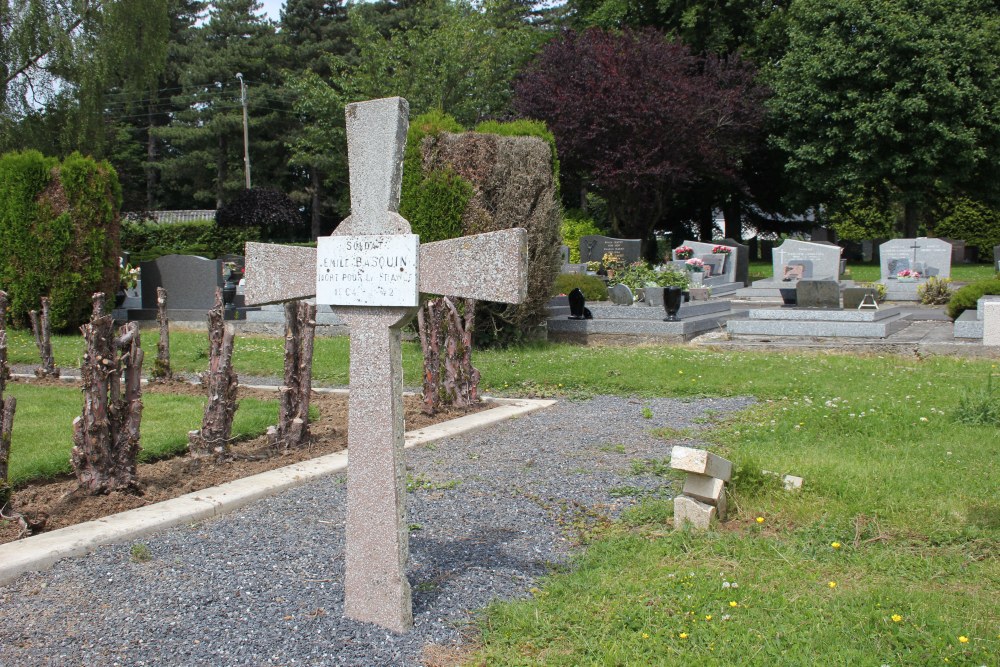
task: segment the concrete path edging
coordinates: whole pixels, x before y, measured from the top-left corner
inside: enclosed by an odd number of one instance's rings
[[[7,583],[23,573],[47,569],[63,558],[86,555],[100,546],[134,539],[175,526],[194,523],[233,511],[254,501],[304,484],[321,477],[346,470],[349,451],[345,450],[261,473],[157,503],[0,545],[0,584]],[[551,406],[556,400],[488,398],[496,407],[406,433],[405,444],[407,448],[480,429],[506,419]]]

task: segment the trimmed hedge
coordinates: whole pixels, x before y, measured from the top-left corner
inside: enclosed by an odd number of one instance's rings
[[[587,301],[606,301],[608,297],[608,289],[604,281],[597,277],[585,274],[560,273],[556,278],[553,285],[553,296],[567,295],[575,288],[579,288]]]
[[[61,163],[36,151],[26,151],[0,155],[0,268],[0,286],[10,294],[10,316],[14,326],[28,326],[28,311],[39,308],[42,295],[51,298],[51,326],[59,331],[77,326],[88,319],[92,306],[91,295],[97,291],[113,294],[118,288],[119,214],[121,190],[115,170],[106,161],[99,162],[74,152]]]
[[[956,290],[949,301],[947,307],[947,314],[952,320],[956,320],[965,310],[976,310],[978,299],[985,295],[1000,295],[1000,277],[984,280],[972,283]]]
[[[426,174],[422,168],[422,146],[426,137],[436,137],[443,132],[463,132],[462,128],[455,119],[439,111],[434,111],[415,117],[409,128],[404,155],[404,163],[400,207],[400,215],[410,222],[412,233],[419,235],[422,244],[462,236],[462,216],[473,194],[473,187],[468,181],[457,175],[450,169],[429,170]]]
[[[124,221],[121,226],[121,249],[130,253],[130,261],[134,264],[143,261],[149,261],[168,254],[184,254],[215,258],[224,254],[243,254],[246,241],[263,241],[259,228],[254,227],[240,228],[228,228],[220,227],[211,221],[166,224],[162,223]]]

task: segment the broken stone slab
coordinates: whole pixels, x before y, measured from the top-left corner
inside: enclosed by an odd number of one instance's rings
[[[803,478],[789,474],[783,475],[777,472],[766,470],[762,470],[763,474],[769,475],[781,478],[784,490],[789,491],[797,491],[801,490],[804,481]]]
[[[671,455],[671,468],[707,476],[726,481],[731,480],[732,465],[730,461],[704,450],[680,446],[674,446]]]
[[[696,473],[688,473],[686,477],[683,489],[683,494],[705,503],[715,506],[718,506],[721,497],[723,500],[725,496],[725,483],[720,479],[713,477]]]
[[[674,527],[676,531],[682,529],[686,523],[690,523],[693,528],[699,530],[709,530],[712,519],[717,516],[717,508],[689,497],[681,495],[674,498]]]

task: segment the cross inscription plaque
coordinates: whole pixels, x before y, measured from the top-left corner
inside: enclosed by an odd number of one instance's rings
[[[350,359],[348,437],[349,454],[345,568],[345,615],[352,619],[374,623],[400,633],[412,627],[411,595],[405,573],[409,533],[405,517],[405,474],[403,448],[401,329],[417,312],[411,296],[385,295],[393,290],[388,269],[404,271],[397,258],[415,272],[418,291],[510,303],[522,303],[526,294],[527,247],[525,229],[513,229],[418,245],[415,268],[408,265],[412,258],[405,250],[383,261],[346,258],[337,250],[323,249],[336,239],[320,239],[320,250],[247,242],[245,303],[255,305],[307,298],[317,294],[317,280],[368,281],[383,305],[338,305],[359,303],[357,292],[340,301],[346,290],[330,297],[333,312],[350,327]],[[348,105],[346,111],[352,213],[335,230],[332,237],[348,236],[362,250],[386,243],[406,245],[411,225],[398,214],[404,150],[408,124],[408,103],[403,98],[389,98]],[[354,265],[353,273],[330,278],[330,270]]]

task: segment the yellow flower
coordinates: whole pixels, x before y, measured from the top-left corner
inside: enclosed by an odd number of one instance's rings
[[[968,643],[969,640],[968,637],[964,636],[959,636],[958,640],[959,640],[960,643]]]
[[[645,639],[649,639],[650,637],[650,635],[649,634],[644,632],[643,634],[642,632],[642,638]]]
[[[902,618],[902,616],[898,614],[893,614],[891,617],[892,621],[897,623],[901,622]]]
[[[758,524],[762,524],[765,520],[763,517],[759,516],[755,519]]]
[[[729,606],[734,608],[739,606],[739,603],[736,601],[730,601]]]
[[[840,543],[836,541],[831,543],[831,547],[835,549],[839,549],[841,547],[841,543]]]
[[[681,639],[685,639],[689,637],[688,633],[684,632],[683,632],[679,634],[679,636]]]
[[[828,587],[832,589],[836,587],[837,586],[836,582],[832,581],[831,580],[828,584]]]
[[[706,615],[705,617],[705,621],[711,621],[713,617],[711,616],[713,615]]]

